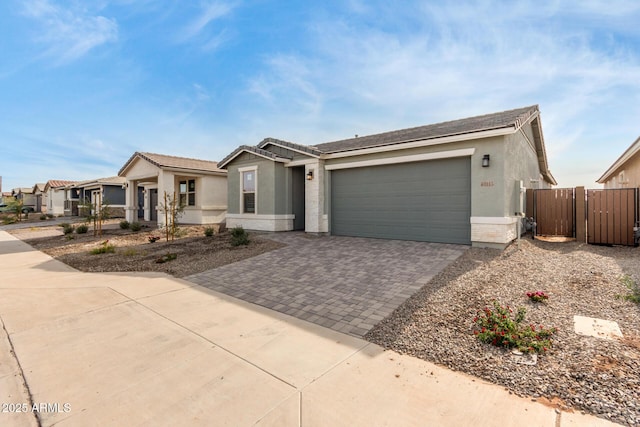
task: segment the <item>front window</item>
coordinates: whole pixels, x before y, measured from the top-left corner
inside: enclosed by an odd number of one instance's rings
[[[242,181],[243,213],[255,213],[255,195],[256,189],[255,174],[255,170],[251,170],[242,172]]]
[[[184,180],[179,183],[180,197],[179,201],[181,206],[195,206],[195,180]]]

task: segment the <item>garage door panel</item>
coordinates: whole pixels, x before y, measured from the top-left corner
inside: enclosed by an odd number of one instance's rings
[[[470,158],[460,158],[339,170],[332,171],[331,208],[331,234],[368,237],[470,244]]]

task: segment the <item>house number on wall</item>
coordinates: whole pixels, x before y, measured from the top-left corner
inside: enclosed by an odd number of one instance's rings
[[[492,181],[481,181],[481,187],[492,187],[494,186],[494,182]]]

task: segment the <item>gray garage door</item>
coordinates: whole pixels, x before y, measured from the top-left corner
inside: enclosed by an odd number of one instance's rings
[[[331,233],[337,235],[465,244],[470,244],[470,212],[471,200],[470,157],[448,159],[337,170],[331,171]]]

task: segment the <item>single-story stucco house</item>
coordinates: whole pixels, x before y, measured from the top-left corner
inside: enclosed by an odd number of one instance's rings
[[[117,176],[94,179],[78,182],[72,186],[78,190],[79,208],[78,215],[85,216],[89,214],[83,206],[87,202],[94,206],[101,204],[108,205],[109,209],[109,216],[113,218],[125,218],[125,178]]]
[[[220,169],[215,161],[195,159],[143,152],[135,152],[117,174],[125,179],[126,197],[126,219],[131,222],[141,219],[149,221],[157,221],[159,226],[165,225],[162,210],[164,203],[164,194],[171,198],[175,196],[184,207],[184,211],[179,221],[185,224],[219,224],[224,222],[227,205],[227,186],[226,181],[227,171]]]
[[[23,187],[21,188],[16,188],[12,190],[12,196],[18,200],[22,201],[23,206],[27,207],[32,207],[35,211],[37,207],[37,198],[33,191],[33,187],[27,188]]]
[[[77,183],[76,181],[62,180],[48,180],[44,187],[44,194],[46,194],[46,213],[58,216],[64,215],[65,204],[65,200],[67,200],[67,195],[69,187]]]
[[[32,193],[35,198],[35,212],[47,212],[47,196],[44,191],[45,183],[35,183],[32,189]]]
[[[603,184],[605,189],[622,188],[636,188],[640,187],[640,136],[605,172],[596,182]]]
[[[539,108],[535,105],[527,107],[458,120],[308,146],[269,138],[254,146],[240,146],[221,161],[218,166],[228,171],[228,198],[227,227],[242,226],[247,229],[274,231],[297,230],[338,235],[466,244],[477,246],[503,248],[517,236],[518,213],[524,212],[524,188],[546,188],[557,184],[548,168]]]

